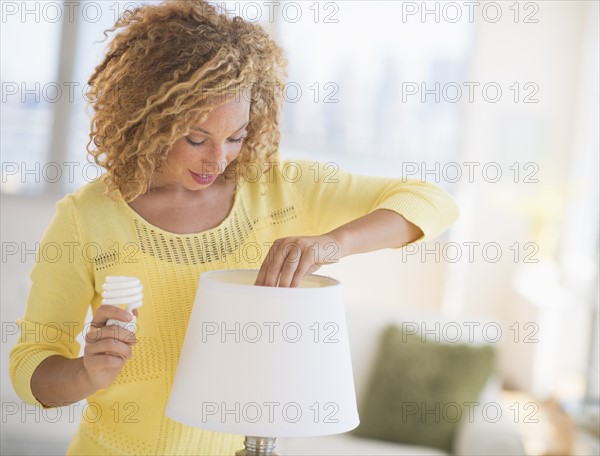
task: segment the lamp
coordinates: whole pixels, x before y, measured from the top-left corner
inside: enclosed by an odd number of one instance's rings
[[[297,288],[254,286],[258,270],[215,270],[201,274],[195,302],[189,322],[174,382],[166,409],[167,416],[179,422],[213,431],[245,435],[245,448],[235,455],[274,455],[275,438],[326,435],[347,432],[359,424],[355,395],[341,284],[332,278],[316,275],[306,275]]]

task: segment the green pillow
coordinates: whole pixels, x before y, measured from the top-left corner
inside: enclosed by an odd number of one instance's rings
[[[483,387],[494,370],[495,352],[491,345],[476,345],[441,343],[423,341],[420,335],[403,332],[401,328],[390,326],[384,331],[382,345],[363,404],[359,407],[360,425],[352,433],[358,436],[436,448],[451,452],[454,437],[461,418],[469,420],[469,402],[476,402]],[[471,405],[471,413],[482,413],[483,404]]]

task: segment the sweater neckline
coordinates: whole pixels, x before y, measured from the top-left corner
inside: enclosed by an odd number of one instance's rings
[[[166,230],[151,223],[135,210],[125,201],[120,192],[118,192],[118,204],[135,219],[152,230],[168,236],[179,237],[195,237],[204,235],[212,232],[221,230],[226,226],[230,224],[234,214],[238,211],[238,207],[241,203],[241,189],[240,182],[238,179],[234,193],[234,200],[231,208],[226,217],[222,220],[220,224],[212,228],[203,231],[190,233],[176,233]]]

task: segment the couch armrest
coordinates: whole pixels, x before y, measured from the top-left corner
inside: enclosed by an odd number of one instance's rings
[[[488,382],[477,403],[472,405],[471,413],[462,418],[454,440],[453,449],[453,454],[464,456],[520,456],[525,455],[523,441],[517,425],[512,419],[513,415],[501,398],[500,380],[496,377],[492,377]]]
[[[475,419],[471,422],[468,420],[461,424],[457,432],[453,447],[453,453],[457,455],[466,456],[520,456],[525,455],[522,438],[515,424],[510,419],[508,413],[510,411],[503,407],[503,415],[498,421],[494,422],[487,420],[480,414],[475,414]]]

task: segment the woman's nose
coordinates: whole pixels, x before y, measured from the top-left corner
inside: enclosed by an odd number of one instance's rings
[[[221,172],[226,167],[227,163],[227,155],[226,148],[224,144],[213,144],[210,149],[209,154],[207,158],[204,162],[205,166],[210,166],[214,170],[208,170],[211,174],[214,172]]]

